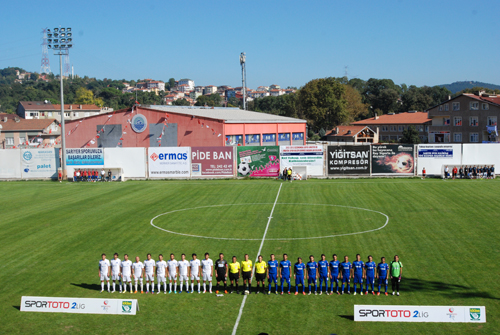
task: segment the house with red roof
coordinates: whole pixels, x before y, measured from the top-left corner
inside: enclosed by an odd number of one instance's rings
[[[59,124],[56,119],[24,119],[14,114],[0,113],[0,149],[21,148],[42,148],[53,147],[59,143],[61,134]]]
[[[325,135],[325,140],[333,142],[359,143],[378,143],[378,133],[367,126],[355,125],[348,125],[346,126],[338,126],[334,128]]]

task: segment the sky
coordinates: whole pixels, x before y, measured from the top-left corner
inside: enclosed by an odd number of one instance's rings
[[[148,78],[166,81],[170,78],[195,80],[195,85],[219,85],[241,86],[240,52],[246,52],[247,87],[276,84],[282,87],[299,87],[316,78],[341,77],[347,73],[348,78],[390,78],[397,84],[431,86],[459,81],[480,81],[500,85],[500,69],[497,58],[500,54],[500,21],[497,15],[500,11],[500,1],[427,0],[411,1],[336,0],[324,1],[223,0],[215,1],[93,1],[29,1],[4,1],[0,23],[0,68],[19,67],[31,72],[40,72],[42,52],[41,43],[41,28],[72,27],[74,34],[74,46],[70,53],[70,62],[74,67],[75,74],[88,77],[134,80]],[[59,59],[49,51],[51,70],[59,74]]]

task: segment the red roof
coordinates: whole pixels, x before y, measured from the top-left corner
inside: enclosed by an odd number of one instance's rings
[[[49,100],[46,104],[45,101],[21,101],[18,103],[23,106],[25,110],[53,110],[54,108],[50,101]]]
[[[462,95],[464,95],[477,100],[495,103],[495,104],[500,105],[500,96],[494,95],[496,96],[487,96],[489,97],[484,96],[480,96],[473,94],[469,94],[465,93]]]
[[[402,124],[400,125],[409,124],[424,124],[432,122],[428,117],[428,113],[424,112],[415,112],[413,113],[402,113],[390,115],[391,114],[386,114],[378,116],[377,119],[373,118],[366,119],[350,123],[353,125],[377,125]]]
[[[83,105],[77,104],[65,104],[64,107],[65,111],[71,110],[96,110],[100,111],[101,109],[97,105],[93,104],[81,104]],[[53,105],[55,110],[59,110],[61,109],[61,105],[59,104],[55,104]]]
[[[368,127],[364,126],[356,126],[351,125],[347,126],[338,126],[333,129],[328,133],[325,135],[330,136],[354,136],[356,135],[364,129]],[[352,133],[348,134],[349,130]]]
[[[0,123],[2,126],[2,131],[41,131],[51,125],[57,119],[26,119],[18,117],[19,122],[16,122],[14,118],[8,119],[7,122],[3,122],[3,117]]]

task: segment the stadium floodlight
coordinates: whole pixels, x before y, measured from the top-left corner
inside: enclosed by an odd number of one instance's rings
[[[48,33],[47,36],[48,38],[52,38],[52,33]]]
[[[52,39],[47,39],[48,44],[49,43],[52,43]]]
[[[63,80],[63,67],[62,56],[65,55],[65,56],[69,55],[69,49],[73,47],[73,43],[72,38],[71,28],[54,28],[53,33],[47,34],[50,38],[54,37],[54,39],[49,40],[49,43],[58,43],[46,46],[50,49],[53,49],[55,55],[59,55],[60,69],[60,80],[61,110],[60,114],[61,136],[61,151],[62,155],[61,160],[61,164],[63,179],[66,175],[66,155],[65,148],[66,150],[65,133],[65,122],[64,103]]]

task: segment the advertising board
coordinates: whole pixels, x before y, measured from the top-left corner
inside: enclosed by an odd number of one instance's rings
[[[149,178],[161,178],[184,177],[190,177],[190,169],[191,160],[190,153],[190,147],[148,147],[148,154]]]
[[[66,166],[83,165],[104,165],[104,153],[103,148],[70,148],[66,150]]]
[[[372,145],[372,174],[413,174],[415,169],[414,148],[414,144],[392,144],[388,145]]]
[[[348,145],[350,146],[328,146],[327,153],[328,151],[327,160],[328,175],[370,175],[370,146],[366,145],[356,146]]]
[[[302,146],[298,145],[296,146],[280,146],[280,165],[283,167],[292,167],[292,171],[295,166],[307,166],[307,175],[312,176],[323,176],[324,164],[324,153],[322,145],[312,145]]]
[[[233,147],[191,147],[191,176],[233,176],[233,167],[234,163],[233,158]]]
[[[138,303],[136,299],[110,299],[102,298],[98,299],[94,298],[78,298],[56,297],[45,297],[23,296],[21,300],[20,312],[37,312],[60,313],[98,314],[136,315],[136,311],[138,310]]]
[[[247,176],[254,177],[278,177],[280,168],[279,153],[279,146],[246,146],[244,147],[237,147],[237,165],[238,176],[243,177]]]
[[[57,173],[59,166],[59,150],[53,149],[21,149],[21,173],[23,179],[38,178],[57,178]]]

